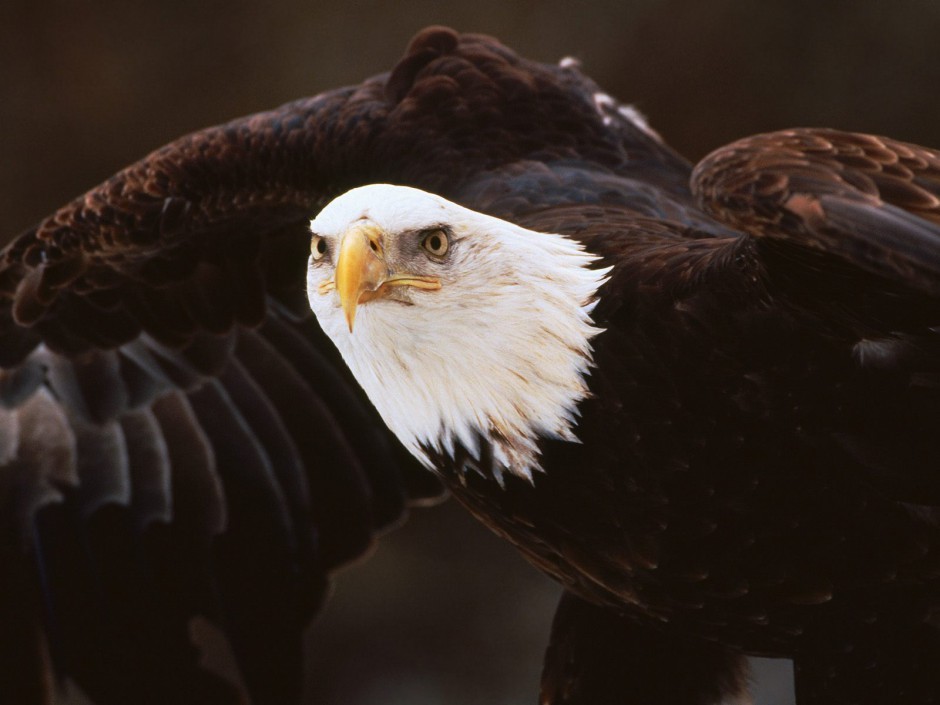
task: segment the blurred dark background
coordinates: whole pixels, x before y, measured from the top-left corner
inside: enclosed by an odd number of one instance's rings
[[[521,53],[547,62],[574,55],[607,92],[636,105],[667,140],[692,160],[739,136],[796,125],[821,125],[888,135],[940,147],[940,4],[934,0],[903,1],[603,0],[589,4],[554,0],[475,0],[465,3],[279,0],[255,3],[244,0],[167,0],[151,3],[4,0],[0,12],[0,237],[8,238],[148,151],[186,132],[390,69],[415,31],[433,22],[496,35]],[[541,656],[558,590],[453,505],[416,513],[405,527],[384,538],[372,558],[343,572],[324,616],[311,630],[310,703],[506,705],[534,702]],[[787,667],[758,663],[759,703],[788,703]]]

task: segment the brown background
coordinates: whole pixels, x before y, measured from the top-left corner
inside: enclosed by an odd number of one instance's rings
[[[415,30],[432,22],[493,34],[526,55],[550,62],[573,54],[607,91],[638,106],[671,144],[693,159],[740,135],[798,125],[823,125],[884,134],[940,147],[940,4],[934,0],[904,1],[609,0],[589,4],[558,0],[476,0],[453,5],[420,0],[405,3],[217,0],[198,4],[185,0],[144,3],[5,0],[0,7],[0,237],[9,237],[129,162],[182,133],[347,83],[390,68]],[[511,705],[534,702],[540,659],[558,590],[453,506],[417,514],[406,527],[385,539],[373,558],[343,573],[325,616],[311,630],[310,702],[397,705]],[[786,668],[761,669],[762,703],[786,702],[791,695],[772,678],[786,678]]]

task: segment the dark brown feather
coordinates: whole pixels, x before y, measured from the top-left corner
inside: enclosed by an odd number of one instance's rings
[[[173,519],[171,470],[169,453],[164,436],[152,411],[148,410],[123,415],[119,424],[125,441],[132,493],[131,500],[131,514],[136,524],[135,530],[141,534],[154,522],[170,523]]]
[[[799,129],[750,137],[715,151],[697,166],[691,180],[701,205],[729,224],[787,247],[819,252],[890,280],[936,295],[940,286],[940,152],[886,138],[820,129]]]

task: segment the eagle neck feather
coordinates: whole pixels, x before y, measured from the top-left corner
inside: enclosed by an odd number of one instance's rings
[[[463,473],[486,464],[499,483],[506,472],[534,481],[533,474],[542,470],[539,460],[539,440],[556,438],[575,443],[578,406],[589,394],[585,378],[593,365],[591,339],[599,333],[590,316],[609,269],[591,269],[597,258],[566,236],[536,232],[448,203],[454,218],[448,221],[454,236],[455,267],[439,291],[417,293],[413,305],[379,300],[359,307],[354,334],[345,329],[340,316],[321,321],[384,420],[408,450],[432,470]],[[462,462],[469,454],[476,462]]]

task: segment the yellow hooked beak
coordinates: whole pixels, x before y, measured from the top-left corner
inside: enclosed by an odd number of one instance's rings
[[[343,235],[338,253],[335,277],[336,287],[349,328],[352,333],[357,306],[360,301],[368,300],[368,295],[378,291],[387,278],[387,267],[384,262],[380,231],[376,227],[368,225],[360,225],[350,229]]]
[[[351,333],[352,332],[358,304],[384,297],[396,286],[408,286],[429,290],[436,290],[442,288],[439,278],[405,274],[391,275],[385,257],[383,232],[373,224],[359,224],[351,228],[342,236],[336,262],[335,287]],[[334,282],[323,282],[320,287],[321,293],[326,293]]]

